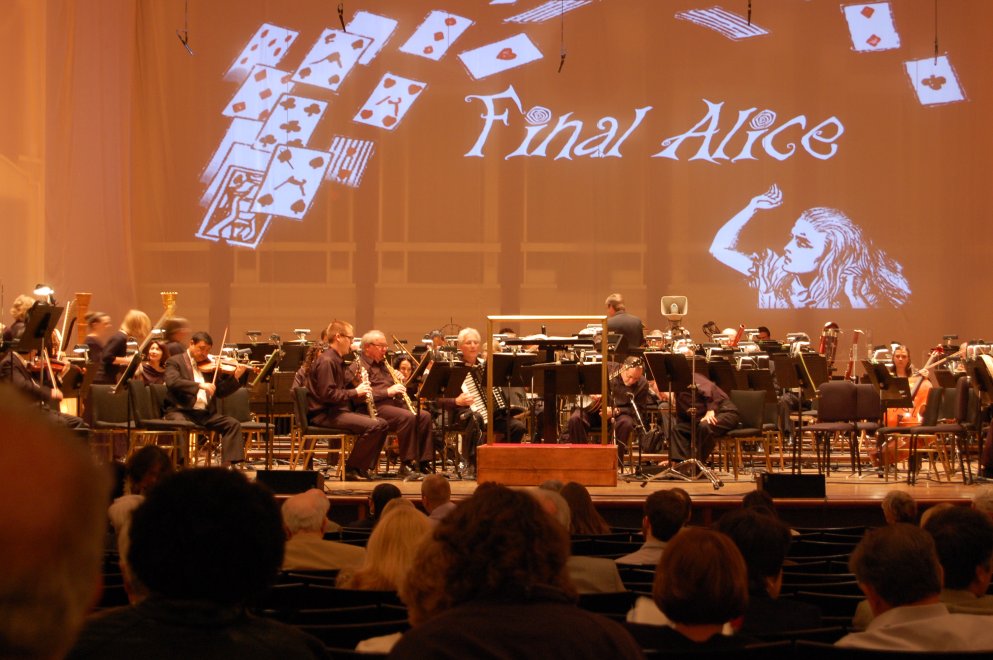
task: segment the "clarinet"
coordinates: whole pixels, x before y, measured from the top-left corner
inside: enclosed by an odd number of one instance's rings
[[[377,418],[377,413],[371,386],[370,389],[365,396],[367,409],[369,416],[374,419]],[[360,376],[361,382],[368,384],[370,383],[369,374],[365,367],[360,365]]]
[[[396,384],[404,384],[401,374],[387,361],[383,362]],[[405,405],[410,411],[412,413],[416,415],[417,411],[406,390],[406,385],[400,395]]]

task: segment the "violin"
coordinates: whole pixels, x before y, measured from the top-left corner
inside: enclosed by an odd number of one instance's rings
[[[208,358],[197,363],[197,368],[204,374],[214,374],[218,373],[227,374],[234,374],[242,366],[245,370],[249,369],[257,373],[260,367],[240,362],[232,358],[222,357],[215,355],[208,355]]]

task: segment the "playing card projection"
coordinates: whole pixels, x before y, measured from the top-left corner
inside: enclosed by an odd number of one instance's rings
[[[542,58],[542,53],[524,32],[511,37],[485,46],[460,53],[458,57],[462,62],[473,78],[479,80],[495,74],[519,67]]]
[[[256,65],[234,96],[223,112],[224,116],[245,118],[265,122],[281,95],[289,91],[292,86],[289,72],[279,70],[269,66],[261,65]]]
[[[204,183],[211,181],[220,169],[233,144],[237,143],[248,144],[254,143],[264,122],[240,118],[233,118],[230,123],[218,147],[213,154],[211,159],[201,173],[200,180]],[[200,201],[204,205],[209,204],[209,198],[205,197]]]
[[[538,23],[559,17],[568,12],[586,5],[592,4],[593,0],[548,0],[548,1],[534,8],[506,19],[504,22],[511,23]]]
[[[252,208],[252,212],[263,213],[300,220],[310,207],[329,166],[329,155],[325,152],[303,148],[281,146],[275,150]]]
[[[225,75],[225,80],[243,81],[256,65],[263,65],[275,68],[283,58],[298,36],[298,32],[264,22],[258,29],[253,37],[234,61]]]
[[[396,20],[365,11],[357,11],[347,25],[347,32],[351,34],[359,34],[368,36],[372,41],[359,58],[358,63],[362,65],[368,65],[390,40],[398,24]]]
[[[919,100],[922,105],[929,106],[964,101],[966,97],[946,54],[936,57],[931,57],[905,62],[905,68]]]
[[[426,83],[387,73],[382,78],[374,91],[353,119],[357,122],[390,130],[395,129],[407,113],[411,106],[425,89]]]
[[[708,9],[690,10],[676,13],[675,17],[715,31],[727,38],[733,40],[739,40],[769,34],[768,30],[757,25],[753,22],[749,23],[746,18],[716,6]]]
[[[261,130],[255,145],[257,149],[271,151],[277,145],[303,147],[309,143],[310,138],[328,106],[327,102],[304,97],[285,94],[279,100]]]
[[[890,2],[876,2],[871,3],[848,5],[842,7],[851,35],[853,50],[861,52],[882,51],[900,47],[900,39],[894,23]]]
[[[325,178],[332,182],[358,189],[364,173],[373,154],[375,146],[374,142],[342,136],[334,136],[329,153],[331,161]]]
[[[474,22],[470,19],[436,10],[431,12],[399,50],[403,52],[437,61],[443,57],[450,47]]]
[[[271,218],[266,214],[255,213],[251,208],[263,179],[268,154],[252,149],[249,145],[234,143],[228,151],[218,173],[211,182],[204,198],[210,202],[196,236],[213,241],[224,240],[233,245],[256,247],[267,229]]]
[[[325,29],[309,51],[292,77],[292,81],[316,86],[335,92],[339,89],[346,77],[372,42],[370,37],[349,33],[335,29]]]

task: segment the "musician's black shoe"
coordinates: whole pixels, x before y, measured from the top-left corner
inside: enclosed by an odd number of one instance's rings
[[[408,461],[402,461],[399,466],[398,471],[398,476],[403,477],[409,476],[414,470],[412,462]]]
[[[430,461],[421,461],[419,464],[418,471],[422,474],[429,474],[433,473],[431,466]]]
[[[345,481],[370,481],[371,478],[366,470],[351,468],[347,468],[345,474]]]

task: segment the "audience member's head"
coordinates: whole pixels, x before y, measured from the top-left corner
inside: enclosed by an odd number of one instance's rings
[[[941,571],[933,540],[929,534],[915,525],[903,523],[895,523],[879,528],[869,530],[852,553],[849,563],[850,572],[854,573],[865,594],[875,617],[894,607],[914,604],[937,597],[941,590]]]
[[[549,515],[564,529],[568,532],[571,524],[571,513],[570,506],[561,493],[540,488],[537,488],[526,491],[536,499],[543,510]]]
[[[945,510],[956,507],[954,505],[948,502],[944,502],[933,505],[922,512],[918,525],[924,529],[929,519],[935,515]]]
[[[742,507],[746,509],[758,509],[774,516],[778,517],[778,512],[776,509],[773,497],[767,491],[756,489],[746,494],[742,500]]]
[[[555,492],[559,492],[563,489],[563,484],[560,480],[554,479],[550,479],[541,483],[538,487],[542,489],[551,490]]]
[[[978,489],[973,499],[972,506],[976,510],[993,519],[993,486],[984,486]]]
[[[12,390],[0,384],[0,503],[0,629],[0,657],[61,657],[73,643],[88,609],[94,605],[99,585],[110,480],[108,472],[96,465],[82,442],[46,421]],[[44,466],[45,476],[39,480],[37,471],[29,466]]]
[[[654,600],[662,612],[675,624],[696,625],[721,625],[743,614],[748,604],[748,587],[746,566],[741,554],[728,537],[715,531],[701,528],[687,528],[669,542],[657,568],[653,590]]]
[[[566,567],[569,550],[569,538],[565,529],[544,512],[538,502],[526,492],[516,491],[495,483],[484,483],[479,486],[473,496],[464,501],[436,527],[430,541],[422,545],[415,560],[418,570],[409,572],[400,594],[409,609],[411,622],[415,625],[452,606],[479,599],[519,600],[538,587],[546,586],[573,593]]]
[[[388,513],[396,509],[405,508],[416,510],[416,508],[412,502],[401,497],[402,498],[396,498],[389,500],[383,508],[380,514],[380,519]]]
[[[130,493],[144,495],[162,479],[173,472],[172,464],[168,454],[160,447],[153,445],[145,445],[136,451],[126,462],[126,475]]]
[[[921,526],[933,538],[939,560],[944,572],[944,589],[968,590],[978,595],[985,594],[989,585],[993,569],[993,521],[975,509],[953,506],[934,514]]]
[[[595,507],[589,492],[583,485],[576,482],[567,482],[559,492],[568,504],[571,514],[571,521],[570,530],[572,534],[607,534],[611,532],[610,526]]]
[[[715,525],[715,529],[731,538],[743,556],[747,569],[750,593],[767,593],[773,597],[778,597],[781,586],[782,566],[787,553],[791,539],[790,529],[777,518],[770,515],[764,507],[752,509],[741,509],[722,515]]]
[[[143,505],[135,511],[130,528],[130,545],[128,561],[134,576],[151,594],[170,599],[206,601],[226,605],[240,604],[267,588],[274,580],[283,560],[284,535],[279,506],[270,492],[262,486],[250,483],[239,473],[217,468],[204,468],[179,472],[165,480],[149,493]]]
[[[451,487],[448,480],[442,475],[438,474],[430,474],[425,477],[421,484],[421,495],[422,503],[425,509],[429,514],[440,506],[450,501],[451,497]]]
[[[392,501],[369,537],[363,562],[349,579],[343,580],[340,584],[348,588],[372,590],[398,590],[412,567],[417,550],[432,528],[427,518],[406,500],[399,499]],[[407,506],[392,506],[400,502],[406,502]]]
[[[374,487],[370,497],[370,517],[377,520],[382,514],[387,503],[391,500],[402,497],[402,493],[398,487],[391,483],[381,483]]]
[[[330,508],[330,503],[325,495],[321,490],[314,488],[287,498],[283,503],[281,509],[282,520],[288,538],[300,533],[323,534],[327,528],[328,522],[327,514]]]
[[[917,512],[917,506],[916,502],[911,495],[903,491],[894,491],[887,492],[881,505],[887,524],[902,523],[916,524]]]
[[[649,495],[645,502],[644,511],[643,529],[647,537],[649,535],[660,541],[669,541],[685,524],[688,520],[691,512],[689,496],[681,489],[675,489],[660,490]]]

